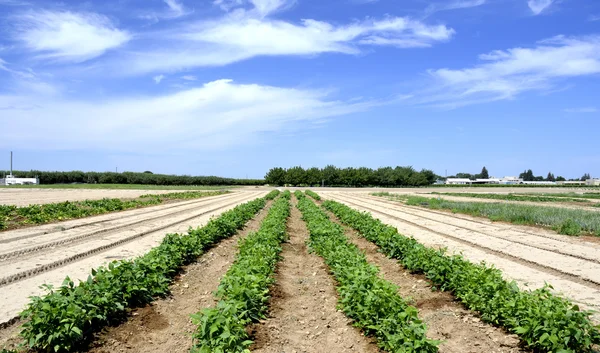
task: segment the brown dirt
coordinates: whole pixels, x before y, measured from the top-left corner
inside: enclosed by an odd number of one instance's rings
[[[334,283],[322,258],[308,252],[306,242],[309,236],[305,223],[301,219],[301,212],[294,206],[287,226],[290,240],[283,245],[282,260],[279,264],[276,276],[276,283],[272,289],[269,318],[251,327],[255,342],[251,349],[256,353],[301,352],[305,353],[330,352],[379,352],[377,346],[368,338],[363,336],[358,329],[351,326],[351,321],[341,312],[336,309],[337,298]]]
[[[223,276],[229,268],[235,258],[238,241],[251,232],[258,230],[260,223],[266,215],[271,202],[265,208],[247,224],[245,228],[232,237],[221,242],[198,259],[198,261],[186,267],[172,287],[172,292],[170,297],[156,301],[150,305],[133,311],[128,321],[116,327],[110,327],[100,334],[89,351],[95,353],[110,353],[117,352],[140,353],[189,352],[192,346],[192,340],[191,336],[195,328],[190,319],[190,315],[195,313],[204,308],[213,306],[217,303],[213,293],[217,288]]]
[[[412,274],[401,266],[396,260],[387,257],[381,253],[376,245],[359,236],[357,232],[348,227],[344,226],[349,240],[356,245],[364,252],[369,262],[379,267],[381,276],[386,280],[399,286],[399,295],[406,299],[419,310],[419,316],[427,325],[427,338],[443,341],[440,346],[440,353],[485,353],[500,352],[504,353],[527,352],[519,347],[519,340],[517,336],[506,332],[499,328],[491,326],[481,321],[478,317],[458,303],[450,293],[433,291],[425,276]],[[331,220],[339,224],[341,223],[328,211]]]

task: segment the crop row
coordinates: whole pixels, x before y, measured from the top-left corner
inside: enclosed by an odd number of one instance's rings
[[[514,201],[546,202],[568,202],[589,203],[589,200],[585,199],[570,197],[555,197],[543,195],[526,195],[504,194],[471,193],[452,193],[448,192],[444,193],[438,193],[434,192],[433,194],[452,196],[475,198]]]
[[[305,191],[306,195],[307,195],[311,197],[316,200],[320,201],[321,200],[320,196],[316,193],[310,190],[307,190]]]
[[[217,242],[232,235],[266,205],[266,200],[275,198],[279,192],[273,191],[264,198],[259,198],[236,207],[211,220],[202,228],[190,229],[187,234],[167,234],[161,244],[143,256],[130,260],[115,261],[95,269],[86,281],[82,281],[77,285],[67,276],[62,286],[55,290],[51,285],[43,285],[49,292],[42,297],[33,297],[27,308],[20,315],[25,320],[20,334],[31,348],[42,351],[69,351],[87,339],[93,331],[107,324],[110,320],[126,314],[127,308],[138,306],[152,301],[154,297],[167,294],[173,277],[183,265],[191,261]]]
[[[542,226],[552,229],[561,234],[570,235],[593,234],[600,236],[600,218],[597,211],[566,208],[491,202],[473,202],[451,201],[435,198],[428,198],[417,196],[396,196],[380,195],[387,196],[391,200],[404,200],[407,205],[418,206],[425,206],[431,209],[442,209],[478,217],[486,217],[493,221],[502,221],[519,224]]]
[[[261,224],[260,229],[256,232],[249,235],[239,243],[239,251],[234,262],[222,280],[216,293],[219,303],[213,308],[207,308],[192,316],[193,323],[198,326],[194,336],[194,347],[191,352],[206,353],[236,353],[249,352],[248,348],[252,343],[246,330],[245,326],[252,322],[256,322],[264,317],[269,297],[269,286],[275,281],[273,276],[276,265],[280,258],[281,244],[286,235],[286,221],[290,214],[290,191],[285,191],[281,197],[275,201],[268,214]]]
[[[313,201],[297,192],[299,198],[298,207],[302,213],[310,234],[309,246],[319,255],[323,257],[338,283],[339,305],[346,315],[354,320],[356,326],[362,329],[367,334],[375,337],[379,346],[386,351],[395,352],[438,352],[438,342],[425,338],[426,326],[418,317],[418,312],[415,307],[408,305],[406,301],[398,295],[398,288],[393,284],[382,279],[378,274],[378,268],[368,263],[363,253],[353,244],[348,241],[341,226],[331,221],[325,213]]]
[[[171,193],[160,195],[143,195],[136,199],[130,200],[112,199],[90,200],[71,202],[70,201],[37,205],[32,205],[24,207],[19,207],[12,205],[0,205],[0,230],[13,228],[24,225],[37,224],[42,224],[57,221],[79,218],[142,207],[160,204],[167,200],[200,198],[221,195],[228,192],[220,191],[209,191],[207,192],[187,192]]]
[[[509,282],[503,279],[501,271],[483,264],[474,264],[458,255],[447,255],[444,249],[438,250],[425,247],[414,239],[399,234],[395,228],[384,224],[367,213],[356,211],[345,205],[332,201],[324,201],[323,206],[332,212],[344,223],[357,230],[362,236],[378,245],[385,254],[400,261],[409,271],[426,275],[434,288],[452,292],[467,308],[479,312],[484,321],[501,326],[518,335],[524,344],[537,352],[585,353],[593,351],[593,345],[600,344],[600,328],[591,324],[589,311],[582,311],[568,300],[551,294],[551,285],[532,291],[521,291],[515,282]]]

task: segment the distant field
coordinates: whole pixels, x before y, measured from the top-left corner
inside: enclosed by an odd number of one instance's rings
[[[201,185],[195,186],[182,186],[160,185],[127,184],[49,184],[45,185],[22,185],[0,186],[0,188],[7,189],[21,188],[36,189],[111,189],[145,190],[216,190],[238,188],[241,186],[205,186]]]

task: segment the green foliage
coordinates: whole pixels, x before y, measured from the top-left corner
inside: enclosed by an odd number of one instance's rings
[[[575,235],[579,235],[583,233],[596,234],[600,229],[600,219],[597,212],[582,210],[563,208],[500,203],[468,202],[458,202],[439,199],[411,196],[406,199],[406,205],[425,206],[432,209],[443,209],[450,210],[455,213],[461,213],[479,217],[487,217],[493,221],[504,221],[516,224],[521,224],[543,226],[551,228],[562,234]],[[575,226],[570,226],[564,227],[564,231],[568,231],[570,233],[562,233],[563,226],[567,220],[570,220],[578,225],[580,232],[573,234]]]
[[[44,297],[33,297],[21,316],[25,321],[21,334],[31,348],[42,351],[69,351],[86,339],[86,335],[126,312],[126,308],[144,304],[152,301],[154,297],[168,294],[171,279],[183,265],[191,261],[217,242],[232,235],[265,206],[266,201],[262,198],[240,205],[216,218],[212,219],[202,228],[190,229],[187,234],[167,234],[161,244],[146,254],[133,260],[114,261],[93,271],[86,281],[82,281],[77,285],[67,277],[61,287],[55,290],[52,286],[43,286],[48,292]]]
[[[306,195],[307,195],[318,201],[322,200],[321,199],[321,197],[316,193],[310,190],[307,190],[305,191]]]
[[[437,342],[426,338],[426,326],[418,317],[417,309],[407,304],[398,294],[398,288],[378,276],[378,268],[368,263],[363,253],[354,245],[348,242],[342,227],[330,221],[326,214],[308,198],[304,197],[298,201],[298,207],[301,211],[309,229],[310,237],[309,245],[318,254],[323,257],[338,283],[339,305],[346,315],[353,319],[356,326],[362,329],[367,334],[375,337],[379,346],[386,351],[395,352],[416,352],[425,353],[438,351]]]
[[[525,345],[537,352],[591,353],[595,345],[600,344],[599,326],[594,326],[590,320],[591,311],[582,311],[568,300],[551,294],[549,286],[533,291],[521,291],[515,283],[504,280],[500,270],[482,264],[474,264],[460,256],[448,256],[444,250],[437,250],[425,247],[414,239],[399,234],[395,228],[384,224],[367,213],[361,213],[337,202],[325,201],[323,206],[334,213],[344,223],[359,231],[362,236],[378,245],[385,254],[400,261],[410,271],[426,275],[434,287],[450,292],[470,309],[479,312],[484,321],[501,326],[518,335]]]
[[[159,195],[142,195],[138,199],[130,200],[113,199],[89,200],[72,202],[70,201],[38,205],[32,205],[24,207],[19,207],[11,205],[0,205],[0,230],[18,227],[23,225],[42,224],[52,222],[85,217],[136,208],[160,204],[166,200],[183,199],[192,199],[220,195],[227,193],[226,191],[207,191],[205,192],[186,192],[170,193]]]
[[[590,201],[585,200],[578,198],[556,197],[545,196],[544,194],[539,195],[537,194],[527,195],[505,194],[492,194],[470,193],[457,193],[448,192],[444,193],[434,193],[434,194],[463,197],[486,199],[490,199],[512,201],[546,202],[573,202],[586,203]]]
[[[257,179],[237,179],[212,176],[185,176],[146,173],[128,172],[119,173],[109,172],[92,172],[72,171],[66,172],[30,170],[32,171],[13,171],[14,177],[33,178],[38,177],[41,184],[68,184],[72,183],[107,184],[131,184],[154,185],[263,185],[266,181]],[[9,174],[9,171],[0,171],[0,175],[4,175]]]
[[[248,348],[252,343],[245,329],[246,325],[264,318],[269,298],[269,286],[274,283],[274,273],[281,249],[280,243],[285,239],[286,221],[290,213],[290,191],[285,191],[280,199],[276,200],[257,232],[249,234],[246,238],[240,241],[238,254],[235,261],[222,280],[216,293],[219,302],[216,307],[203,310],[192,316],[193,323],[198,326],[194,334],[194,347],[191,352],[204,353],[219,352],[226,353],[245,353],[249,352]]]
[[[375,170],[366,167],[356,168],[339,168],[329,165],[322,169],[316,168],[304,169],[299,166],[293,167],[289,169],[277,168],[273,168],[266,174],[265,179],[266,182],[273,185],[280,185],[287,184],[295,186],[320,186],[323,181],[326,186],[350,186],[354,187],[377,186],[393,187],[414,186],[425,186],[430,185],[439,177],[430,170],[423,169],[419,172],[410,167],[386,167]]]

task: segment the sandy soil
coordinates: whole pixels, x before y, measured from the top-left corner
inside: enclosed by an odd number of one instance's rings
[[[217,303],[212,293],[217,289],[221,279],[235,259],[238,241],[253,231],[258,230],[262,221],[268,212],[269,204],[255,218],[248,222],[244,229],[231,238],[223,240],[219,244],[199,258],[198,261],[186,267],[180,276],[172,286],[171,296],[165,299],[158,300],[146,307],[134,310],[127,321],[119,326],[107,328],[103,333],[99,334],[92,347],[89,351],[96,353],[111,352],[150,353],[176,352],[185,353],[189,352],[192,346],[192,334],[195,328],[190,319],[190,315],[195,313],[204,308],[211,307]]]
[[[308,231],[305,224],[301,219],[300,211],[294,206],[288,226],[289,241],[284,244],[282,255],[283,259],[278,266],[276,283],[272,290],[273,296],[270,303],[269,319],[251,327],[256,343],[250,348],[254,353],[331,352],[379,352],[377,346],[369,339],[361,335],[360,331],[351,326],[350,320],[341,312],[336,310],[337,299],[333,279],[329,276],[327,268],[322,258],[308,252],[306,244],[308,237]]]
[[[547,282],[553,285],[556,291],[568,297],[586,309],[600,310],[600,286],[597,282],[600,262],[600,245],[569,237],[556,235],[534,227],[518,226],[490,222],[480,218],[458,217],[452,214],[434,213],[428,210],[375,200],[365,196],[358,196],[347,193],[322,193],[322,197],[337,200],[357,209],[371,212],[377,218],[388,224],[395,226],[402,234],[414,237],[421,242],[429,246],[446,247],[453,253],[461,253],[474,262],[486,261],[502,270],[507,278],[515,280],[523,288],[540,288]],[[596,315],[595,319],[600,320],[600,316]]]
[[[59,286],[67,275],[74,279],[86,279],[91,269],[116,259],[132,258],[143,254],[160,243],[166,233],[186,232],[190,226],[196,227],[204,225],[210,218],[234,207],[239,204],[266,195],[264,191],[257,192],[242,192],[193,201],[182,202],[183,206],[173,208],[175,204],[164,205],[66,222],[68,228],[63,231],[53,231],[59,224],[36,227],[2,233],[0,245],[0,315],[0,323],[6,322],[14,318],[29,301],[28,297],[45,293],[39,287],[43,282]],[[32,236],[26,236],[29,231]],[[45,230],[51,233],[44,234]]]
[[[124,190],[98,189],[18,189],[0,188],[0,205],[9,205],[26,206],[32,204],[38,204],[62,202],[66,201],[93,200],[105,198],[135,198],[145,194],[161,194],[165,193],[178,192],[178,190]],[[183,192],[187,190],[179,190]]]
[[[379,267],[381,276],[386,280],[399,286],[399,295],[408,300],[419,310],[419,316],[427,325],[427,338],[443,341],[440,345],[440,353],[485,353],[500,352],[504,353],[527,352],[519,347],[520,340],[516,335],[510,334],[501,329],[485,323],[455,300],[453,296],[447,292],[432,291],[431,287],[424,275],[415,275],[406,270],[395,260],[387,257],[381,253],[376,245],[363,238],[355,231],[348,227],[344,226],[349,240],[356,245],[364,252],[369,262]],[[339,224],[338,220],[329,212],[331,220]]]

